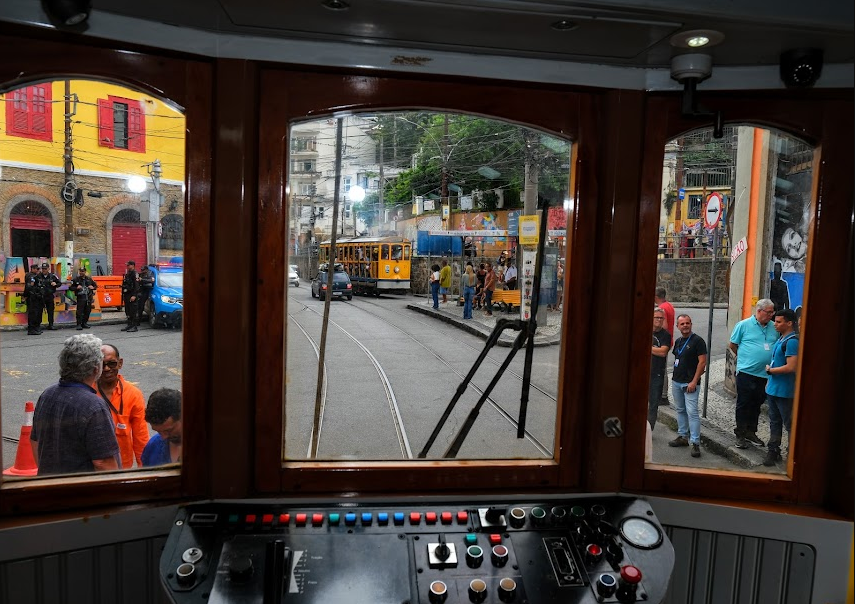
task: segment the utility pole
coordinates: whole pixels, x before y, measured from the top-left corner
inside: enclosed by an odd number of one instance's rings
[[[147,263],[152,264],[157,262],[159,256],[160,242],[159,223],[162,200],[161,187],[162,167],[159,159],[155,159],[148,167],[148,172],[153,185],[153,190],[148,192],[148,202],[142,204],[141,218],[146,222],[146,231],[148,255]]]
[[[448,216],[448,220],[446,224],[446,229],[450,230],[452,222],[450,203],[448,195],[448,167],[449,155],[448,151],[449,135],[449,119],[448,114],[444,114],[444,133],[443,138],[442,161],[441,186],[441,203],[444,207],[447,203],[449,205]]]
[[[64,84],[64,153],[63,157],[64,175],[63,197],[65,204],[65,223],[64,227],[65,255],[71,263],[74,252],[74,236],[73,207],[76,196],[76,185],[74,181],[74,171],[72,137],[72,124],[71,119],[74,114],[72,110],[72,101],[70,87],[70,80],[65,79]],[[76,104],[74,110],[76,111]]]
[[[379,237],[381,224],[383,221],[384,195],[384,137],[381,130],[380,139],[380,151],[379,174],[378,206],[377,234]]]

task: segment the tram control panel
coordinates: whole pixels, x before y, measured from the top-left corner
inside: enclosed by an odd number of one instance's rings
[[[454,500],[431,504],[362,505],[358,502],[298,506],[268,500],[207,502],[181,508],[162,552],[160,570],[162,584],[173,602],[221,604],[426,604],[499,603],[544,604],[660,602],[664,598],[674,564],[674,550],[647,501],[624,495],[583,496],[527,501],[466,502]]]

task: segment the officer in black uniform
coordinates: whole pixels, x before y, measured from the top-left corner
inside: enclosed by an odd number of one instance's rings
[[[88,321],[92,306],[92,301],[97,285],[91,277],[87,275],[86,268],[81,266],[79,269],[78,276],[73,279],[71,283],[70,290],[76,294],[76,321],[77,325],[76,329],[80,330],[90,327]]]
[[[41,266],[41,272],[37,278],[41,279],[44,295],[44,308],[47,315],[48,325],[47,330],[54,330],[58,329],[54,325],[54,311],[55,307],[54,300],[56,289],[60,286],[61,282],[58,276],[51,272],[49,264],[45,262]]]
[[[25,285],[22,297],[26,300],[28,321],[28,335],[41,335],[41,318],[43,310],[44,296],[42,283],[37,265],[31,265],[30,270],[25,276]]]
[[[129,260],[126,264],[126,271],[123,277],[122,286],[122,293],[128,325],[120,331],[133,332],[137,332],[139,323],[139,314],[137,310],[140,285],[139,276],[136,270],[134,260]]]
[[[151,271],[149,265],[145,264],[141,269],[139,276],[139,282],[140,286],[138,300],[137,299],[138,311],[138,317],[137,324],[139,325],[142,319],[142,316],[145,310],[146,301],[149,299],[154,286],[154,275]]]

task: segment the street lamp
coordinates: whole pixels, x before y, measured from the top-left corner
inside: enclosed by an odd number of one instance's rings
[[[126,184],[128,189],[133,193],[141,193],[146,190],[147,186],[147,182],[142,176],[135,175],[128,178]]]

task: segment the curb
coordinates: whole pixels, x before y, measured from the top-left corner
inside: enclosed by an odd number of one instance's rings
[[[465,321],[454,316],[450,316],[434,309],[433,308],[415,304],[407,304],[406,308],[443,321],[471,334],[475,335],[487,340],[493,331],[478,321]],[[560,336],[539,336],[535,335],[534,347],[540,347],[558,345],[560,342]],[[516,336],[511,337],[503,334],[496,343],[496,346],[508,347],[512,347],[515,340]]]
[[[766,453],[766,448],[752,445],[749,449],[736,449],[736,437],[713,424],[701,416],[701,443],[709,452],[724,458],[737,466],[755,471],[759,470],[768,471],[762,464]],[[675,432],[677,431],[677,422],[675,409],[669,405],[661,405],[658,410],[658,421],[666,425]]]

